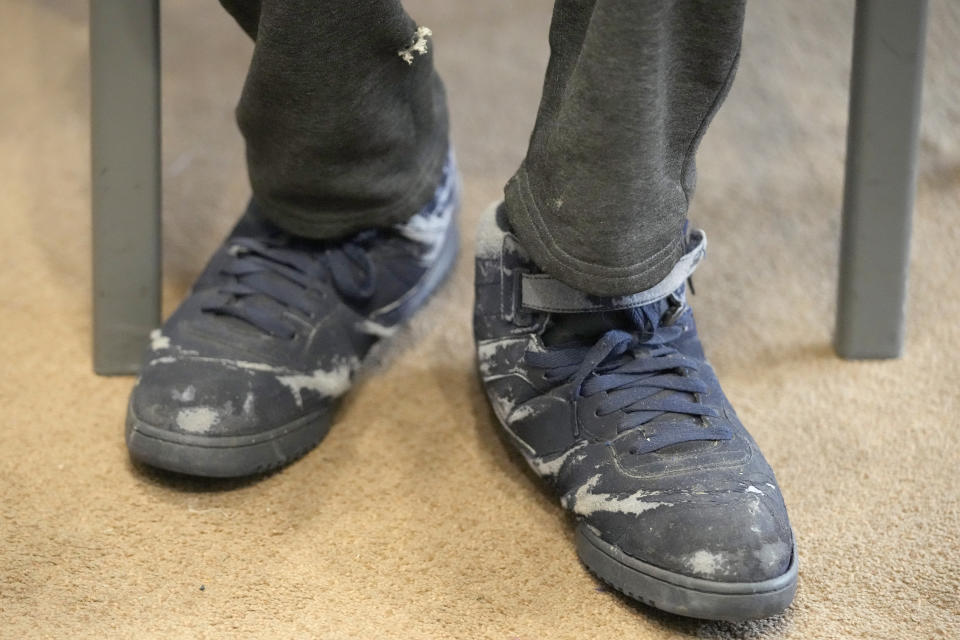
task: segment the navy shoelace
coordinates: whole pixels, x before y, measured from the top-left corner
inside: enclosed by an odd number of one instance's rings
[[[683,327],[675,324],[663,324],[656,303],[634,310],[637,324],[642,328],[636,332],[613,329],[606,331],[591,348],[581,345],[548,349],[542,352],[527,351],[525,361],[532,366],[546,370],[546,379],[555,382],[570,381],[573,398],[606,392],[606,398],[598,405],[597,412],[600,416],[620,411],[624,415],[618,427],[618,433],[633,429],[639,438],[629,452],[636,454],[648,453],[671,445],[694,441],[731,439],[732,433],[726,426],[711,424],[704,426],[699,418],[720,416],[716,409],[689,399],[689,395],[708,392],[708,386],[695,375],[701,365],[700,361],[678,351],[672,344],[683,332]],[[648,434],[642,427],[663,414],[679,414],[681,418],[668,424],[661,422]],[[684,420],[681,416],[690,416],[696,420]],[[680,315],[674,307],[674,318]]]
[[[221,302],[204,307],[202,311],[237,318],[275,337],[290,339],[295,336],[295,328],[281,316],[284,309],[296,310],[309,318],[314,317],[316,303],[308,293],[315,290],[318,283],[329,282],[343,298],[359,302],[368,299],[373,295],[375,285],[372,262],[360,242],[366,234],[361,234],[352,239],[335,245],[321,246],[310,250],[269,243],[258,239],[241,237],[231,241],[229,252],[232,257],[221,270],[221,274],[229,277],[230,281],[217,290],[225,297]]]

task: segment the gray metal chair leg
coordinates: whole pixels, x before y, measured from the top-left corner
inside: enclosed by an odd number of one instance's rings
[[[149,331],[159,324],[161,295],[160,268],[161,163],[159,0],[90,0],[91,121],[93,260],[93,332],[94,370],[100,374],[136,373]]]
[[[845,358],[889,358],[901,355],[904,330],[904,310],[915,183],[915,164],[920,112],[927,0],[857,0],[851,82],[835,347],[838,354]]]

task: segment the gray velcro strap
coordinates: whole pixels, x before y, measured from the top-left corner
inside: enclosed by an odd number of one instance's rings
[[[706,245],[706,237],[704,231],[695,229],[690,232],[686,251],[673,268],[660,282],[645,291],[625,296],[609,297],[593,296],[580,291],[546,274],[522,274],[521,293],[521,306],[528,309],[546,312],[567,313],[590,312],[604,310],[620,310],[642,306],[665,298],[678,289],[691,275],[705,255]]]

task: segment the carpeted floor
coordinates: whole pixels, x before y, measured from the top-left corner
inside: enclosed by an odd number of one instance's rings
[[[171,477],[130,465],[122,439],[124,404],[134,379],[95,377],[90,362],[90,268],[86,3],[75,0],[0,0],[0,216],[4,232],[0,244],[0,637],[131,637],[518,638],[960,638],[960,452],[960,267],[960,68],[956,58],[960,5],[949,0],[932,2],[906,355],[896,362],[843,362],[831,349],[853,2],[753,2],[748,11],[743,60],[737,83],[700,152],[700,186],[691,216],[710,233],[712,251],[699,273],[695,306],[705,342],[728,393],[778,473],[800,544],[801,582],[797,601],[784,617],[743,625],[705,623],[661,614],[605,591],[578,565],[569,520],[502,444],[476,381],[470,331],[473,221],[519,163],[534,116],[546,60],[550,0],[409,0],[413,17],[432,28],[451,100],[455,137],[466,180],[464,250],[451,283],[413,324],[378,374],[364,378],[321,447],[281,473],[251,481],[211,483]],[[247,198],[242,149],[231,115],[252,47],[214,1],[165,0],[165,309],[172,310]]]

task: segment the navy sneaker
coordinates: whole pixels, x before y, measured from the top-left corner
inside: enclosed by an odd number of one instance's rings
[[[458,246],[456,214],[459,199],[458,178],[451,158],[433,200],[408,221],[387,229],[370,229],[340,241],[314,241],[290,236],[262,218],[253,202],[207,266],[188,297],[160,329],[153,332],[138,382],[131,395],[126,425],[126,440],[132,458],[156,467],[198,476],[231,477],[265,472],[290,462],[314,447],[330,428],[332,414],[374,345],[391,334],[426,301],[452,267]]]
[[[539,271],[511,232],[502,206],[485,214],[478,236],[474,327],[480,374],[497,419],[534,471],[561,494],[561,504],[577,518],[576,549],[587,568],[618,591],[662,610],[698,618],[739,620],[780,614],[791,603],[796,588],[798,563],[785,505],[772,471],[726,399],[698,339],[694,318],[685,300],[685,283],[705,252],[703,232],[689,232],[686,252],[669,276],[652,289],[631,296],[603,298],[586,295]]]

